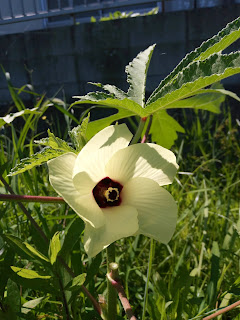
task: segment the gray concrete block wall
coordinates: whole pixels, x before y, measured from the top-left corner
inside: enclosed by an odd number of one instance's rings
[[[147,91],[152,91],[167,74],[178,64],[185,54],[222,29],[226,24],[239,16],[240,12],[240,4],[231,7],[200,9],[195,11],[175,12],[156,15],[96,23],[90,23],[39,31],[33,31],[21,34],[1,36],[0,55],[0,62],[11,75],[14,86],[19,87],[29,82],[30,78],[25,66],[32,72],[32,79],[35,90],[41,93],[46,92],[49,97],[53,95],[62,87],[65,95],[69,102],[72,95],[82,95],[97,89],[86,82],[90,81],[114,84],[127,91],[125,67],[138,53],[154,43],[158,44],[153,55],[149,70],[149,78],[147,82]],[[7,103],[11,100],[6,90],[7,86],[4,77],[0,73],[0,104]],[[230,85],[238,85],[240,79],[236,77],[230,81]],[[240,49],[239,42],[234,45],[234,50]],[[58,94],[62,98],[62,91]]]

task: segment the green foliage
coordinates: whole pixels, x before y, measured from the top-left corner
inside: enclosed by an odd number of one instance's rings
[[[191,63],[197,60],[202,60],[206,59],[211,55],[216,53],[221,52],[229,46],[234,42],[240,37],[240,18],[238,18],[231,22],[223,29],[216,35],[201,44],[201,46],[197,48],[193,51],[186,55],[186,56],[176,67],[164,80],[162,80],[160,84],[156,90],[159,91],[166,84],[172,81],[178,74],[180,72]],[[154,91],[152,95],[156,94]]]
[[[48,129],[48,134],[49,138],[44,138],[38,141],[36,139],[34,142],[40,145],[48,146],[49,147],[56,150],[60,150],[64,152],[75,152],[75,150],[68,145],[68,143],[61,139],[57,137],[56,138],[52,132]]]
[[[29,257],[40,260],[42,263],[42,260],[49,262],[48,258],[46,257],[40,252],[28,243],[27,242],[23,242],[17,237],[6,233],[3,235],[7,242],[21,255],[25,254]]]
[[[126,66],[127,80],[128,84],[130,85],[127,93],[128,97],[137,103],[142,107],[144,108],[145,106],[145,89],[147,73],[150,62],[155,45],[153,45],[149,47],[144,51],[139,53],[135,59]]]
[[[51,277],[52,276],[45,275],[41,275],[35,271],[30,269],[25,269],[13,266],[10,268],[20,277],[28,279],[50,279]]]
[[[156,7],[149,11],[149,12],[141,14],[137,13],[131,11],[127,13],[127,12],[116,11],[113,13],[110,12],[108,16],[99,18],[99,21],[106,21],[120,19],[129,18],[139,16],[153,15],[158,13],[158,7]],[[97,21],[95,17],[92,16],[91,18],[91,22],[95,22]]]
[[[81,274],[77,276],[72,279],[65,288],[65,290],[70,291],[81,290],[81,287],[84,283],[86,278],[86,274]]]
[[[240,100],[236,95],[224,89],[217,84],[210,89],[203,89],[208,86],[216,83],[223,79],[240,72],[239,64],[240,60],[240,52],[236,52],[228,54],[222,54],[221,52],[240,37],[240,20],[239,18],[229,24],[215,36],[205,42],[198,48],[186,56],[173,71],[172,73],[163,80],[150,96],[145,106],[145,87],[148,68],[155,45],[150,46],[144,51],[139,53],[135,59],[126,66],[127,80],[130,84],[127,94],[117,87],[110,85],[103,85],[99,83],[92,83],[108,92],[91,92],[84,96],[74,96],[79,100],[72,104],[72,107],[81,104],[90,104],[104,106],[118,109],[120,115],[120,110],[124,109],[132,113],[131,115],[137,115],[141,117],[145,117],[153,114],[155,123],[159,117],[154,114],[162,109],[189,108],[202,109],[217,113],[220,112],[220,105],[224,100],[224,95],[228,95],[237,100]],[[101,128],[111,120],[116,121],[117,117],[104,120],[101,119],[94,122],[95,126]],[[170,116],[164,118],[165,126],[170,127],[174,121]],[[171,146],[174,140],[177,136],[177,129],[171,135],[172,137],[167,145]]]
[[[77,105],[80,104],[91,104],[109,107],[119,109],[117,108],[122,108],[132,112],[132,113],[143,117],[146,114],[140,105],[129,98],[126,98],[122,100],[120,100],[116,98],[112,95],[101,92],[91,92],[84,96],[77,96],[73,97],[76,98],[80,99],[72,104],[72,107]]]
[[[225,78],[240,72],[240,52],[235,52],[228,55],[216,54],[211,55],[210,57],[202,61],[194,61],[186,67],[170,82],[161,88],[156,89],[147,101],[146,108],[149,114],[153,113],[160,109],[165,107],[171,103],[196,94],[201,89]]]
[[[21,111],[15,113],[11,113],[3,117],[0,117],[0,127],[4,125],[4,124],[8,124],[12,122],[15,118],[22,116],[26,114],[38,114],[37,108],[32,108],[34,109],[25,109]]]
[[[87,117],[84,118],[80,126],[74,127],[70,132],[69,130],[69,134],[73,143],[75,147],[77,152],[79,152],[84,146],[87,142],[87,138],[86,136],[89,122],[90,116],[90,112]]]
[[[47,147],[45,147],[39,152],[35,153],[35,154],[28,158],[21,159],[20,163],[15,166],[11,171],[8,176],[12,176],[17,174],[22,173],[46,162],[52,159],[65,153],[64,151]]]
[[[58,255],[61,249],[60,237],[60,233],[58,232],[56,232],[52,238],[50,242],[49,251],[49,256],[51,264],[54,264],[56,261]]]
[[[170,149],[174,143],[174,142],[177,138],[177,132],[181,132],[184,133],[185,131],[183,127],[166,112],[166,110],[160,110],[154,114],[152,124],[150,129],[151,139],[154,142],[166,148]]]

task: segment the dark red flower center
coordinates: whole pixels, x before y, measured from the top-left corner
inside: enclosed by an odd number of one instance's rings
[[[119,182],[114,181],[108,177],[107,177],[98,182],[97,185],[93,188],[92,192],[95,199],[95,200],[100,208],[105,208],[109,206],[119,206],[121,202],[121,199],[120,194],[123,187]]]

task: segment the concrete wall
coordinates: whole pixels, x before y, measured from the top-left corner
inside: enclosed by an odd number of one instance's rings
[[[161,14],[150,16],[96,23],[90,23],[39,31],[33,31],[21,34],[1,36],[0,55],[0,62],[4,67],[6,71],[10,72],[12,81],[16,88],[30,82],[31,78],[36,91],[40,93],[47,92],[48,97],[54,95],[62,86],[68,100],[73,95],[82,95],[95,88],[86,83],[89,81],[115,84],[125,90],[127,89],[126,78],[124,70],[126,65],[136,56],[139,51],[143,50],[153,43],[157,43],[150,67],[147,85],[148,92],[153,90],[158,84],[176,65],[187,53],[223,28],[226,24],[239,16],[240,12],[240,5],[225,8],[212,8]],[[1,72],[0,77],[0,104],[6,103],[11,100],[9,95],[4,77]],[[233,77],[228,83],[232,85],[239,85],[240,81],[239,77]],[[232,46],[231,50],[239,50],[239,41]],[[62,90],[58,96],[62,97]]]

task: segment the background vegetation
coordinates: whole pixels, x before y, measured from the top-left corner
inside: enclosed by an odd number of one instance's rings
[[[200,319],[210,311],[238,300],[240,295],[240,206],[239,118],[232,117],[230,99],[222,104],[222,113],[217,115],[204,111],[189,110],[173,113],[185,130],[185,134],[180,134],[172,149],[176,155],[180,168],[174,183],[167,188],[178,202],[179,216],[177,230],[168,246],[154,242],[150,251],[150,239],[143,236],[126,238],[117,242],[117,253],[123,284],[137,317],[141,318],[142,310],[146,309],[146,314],[142,319],[156,320],[189,319]],[[51,264],[43,258],[48,256],[49,246],[45,243],[16,202],[2,201],[0,210],[0,319],[66,319],[68,312],[74,320],[83,319],[100,319],[81,289],[82,280],[76,284],[72,284],[70,275],[58,260]],[[25,86],[18,91],[9,82],[9,87],[13,100],[13,105],[24,113],[9,124],[5,124],[1,129],[0,142],[0,166],[1,174],[16,194],[25,195],[52,196],[56,195],[49,183],[46,164],[13,177],[6,177],[11,169],[23,158],[28,157],[40,149],[33,141],[45,137],[47,127],[57,136],[67,140],[69,130],[79,123],[79,119],[85,115],[84,106],[74,111],[68,110],[68,106],[64,101],[42,97],[32,93],[34,104],[39,109],[28,113],[21,98],[21,90],[29,90]],[[66,204],[32,203],[23,204],[30,214],[37,222],[50,240],[58,230],[62,248],[60,253],[76,275],[87,273],[85,284],[96,299],[106,291],[106,260],[104,252],[89,261],[85,253],[80,236],[83,230],[83,223]],[[238,308],[218,318],[240,320]],[[149,254],[153,256],[151,275],[147,274]],[[128,119],[128,127],[135,131],[135,116]],[[0,193],[6,194],[9,190],[1,182]],[[148,283],[148,297],[145,293],[145,283]],[[25,275],[21,273],[21,268],[28,271]],[[125,319],[124,311],[119,319]],[[11,111],[16,110],[10,106]]]

